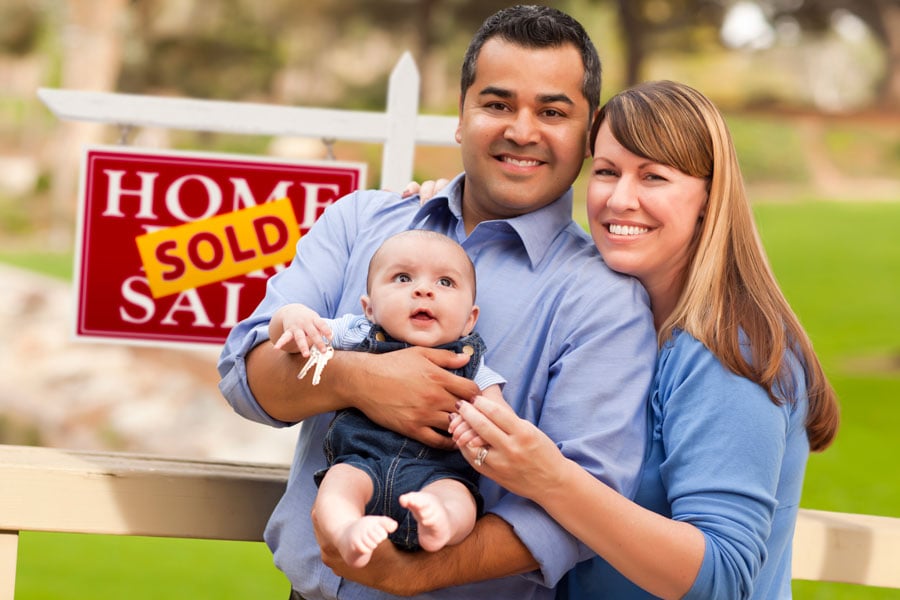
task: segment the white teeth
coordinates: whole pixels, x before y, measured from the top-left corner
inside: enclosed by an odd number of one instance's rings
[[[534,166],[538,166],[540,163],[540,161],[534,160],[522,160],[509,157],[503,157],[503,161],[517,166],[527,167]]]
[[[609,224],[609,232],[615,235],[624,235],[626,236],[637,235],[648,232],[650,230],[645,227],[630,226],[615,224]]]

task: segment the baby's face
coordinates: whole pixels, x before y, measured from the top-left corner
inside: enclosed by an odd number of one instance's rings
[[[363,306],[369,320],[380,325],[391,337],[414,345],[431,347],[451,342],[471,332],[474,327],[478,311],[474,304],[474,286],[473,275],[464,251],[457,246],[438,240],[409,237],[402,237],[387,241],[370,273],[369,295],[363,298]]]

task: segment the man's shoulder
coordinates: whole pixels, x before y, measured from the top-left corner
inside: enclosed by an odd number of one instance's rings
[[[617,272],[610,269],[595,246],[591,237],[574,220],[571,225],[565,228],[557,240],[559,246],[556,253],[557,261],[566,265],[568,271],[583,278],[600,277],[604,280],[615,281],[630,285],[637,280],[631,277]]]

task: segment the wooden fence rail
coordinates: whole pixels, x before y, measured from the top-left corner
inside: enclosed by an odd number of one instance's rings
[[[255,541],[261,541],[265,523],[282,493],[289,472],[286,466],[173,459],[107,452],[85,452],[21,446],[0,446],[0,478],[4,490],[0,497],[0,600],[13,600],[19,531],[35,531]],[[900,518],[801,509],[794,541],[793,578],[841,582],[900,589]]]

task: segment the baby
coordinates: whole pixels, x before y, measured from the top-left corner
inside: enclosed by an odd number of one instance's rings
[[[360,568],[368,563],[375,548],[387,538],[402,548],[433,551],[461,541],[471,532],[482,507],[477,485],[478,475],[456,450],[447,451],[430,447],[378,426],[355,408],[338,411],[327,435],[324,450],[330,467],[316,474],[319,490],[314,509],[322,526],[331,531],[346,564]],[[277,310],[270,321],[269,334],[278,349],[303,355],[331,350],[325,340],[336,348],[380,353],[415,346],[444,348],[471,355],[469,362],[456,373],[474,380],[485,396],[502,402],[501,387],[506,380],[483,364],[484,342],[473,330],[480,310],[475,304],[476,287],[474,266],[462,247],[446,235],[424,230],[408,230],[388,238],[374,254],[368,267],[367,294],[360,298],[364,315],[349,315],[333,320],[324,319],[303,304],[288,304]]]

